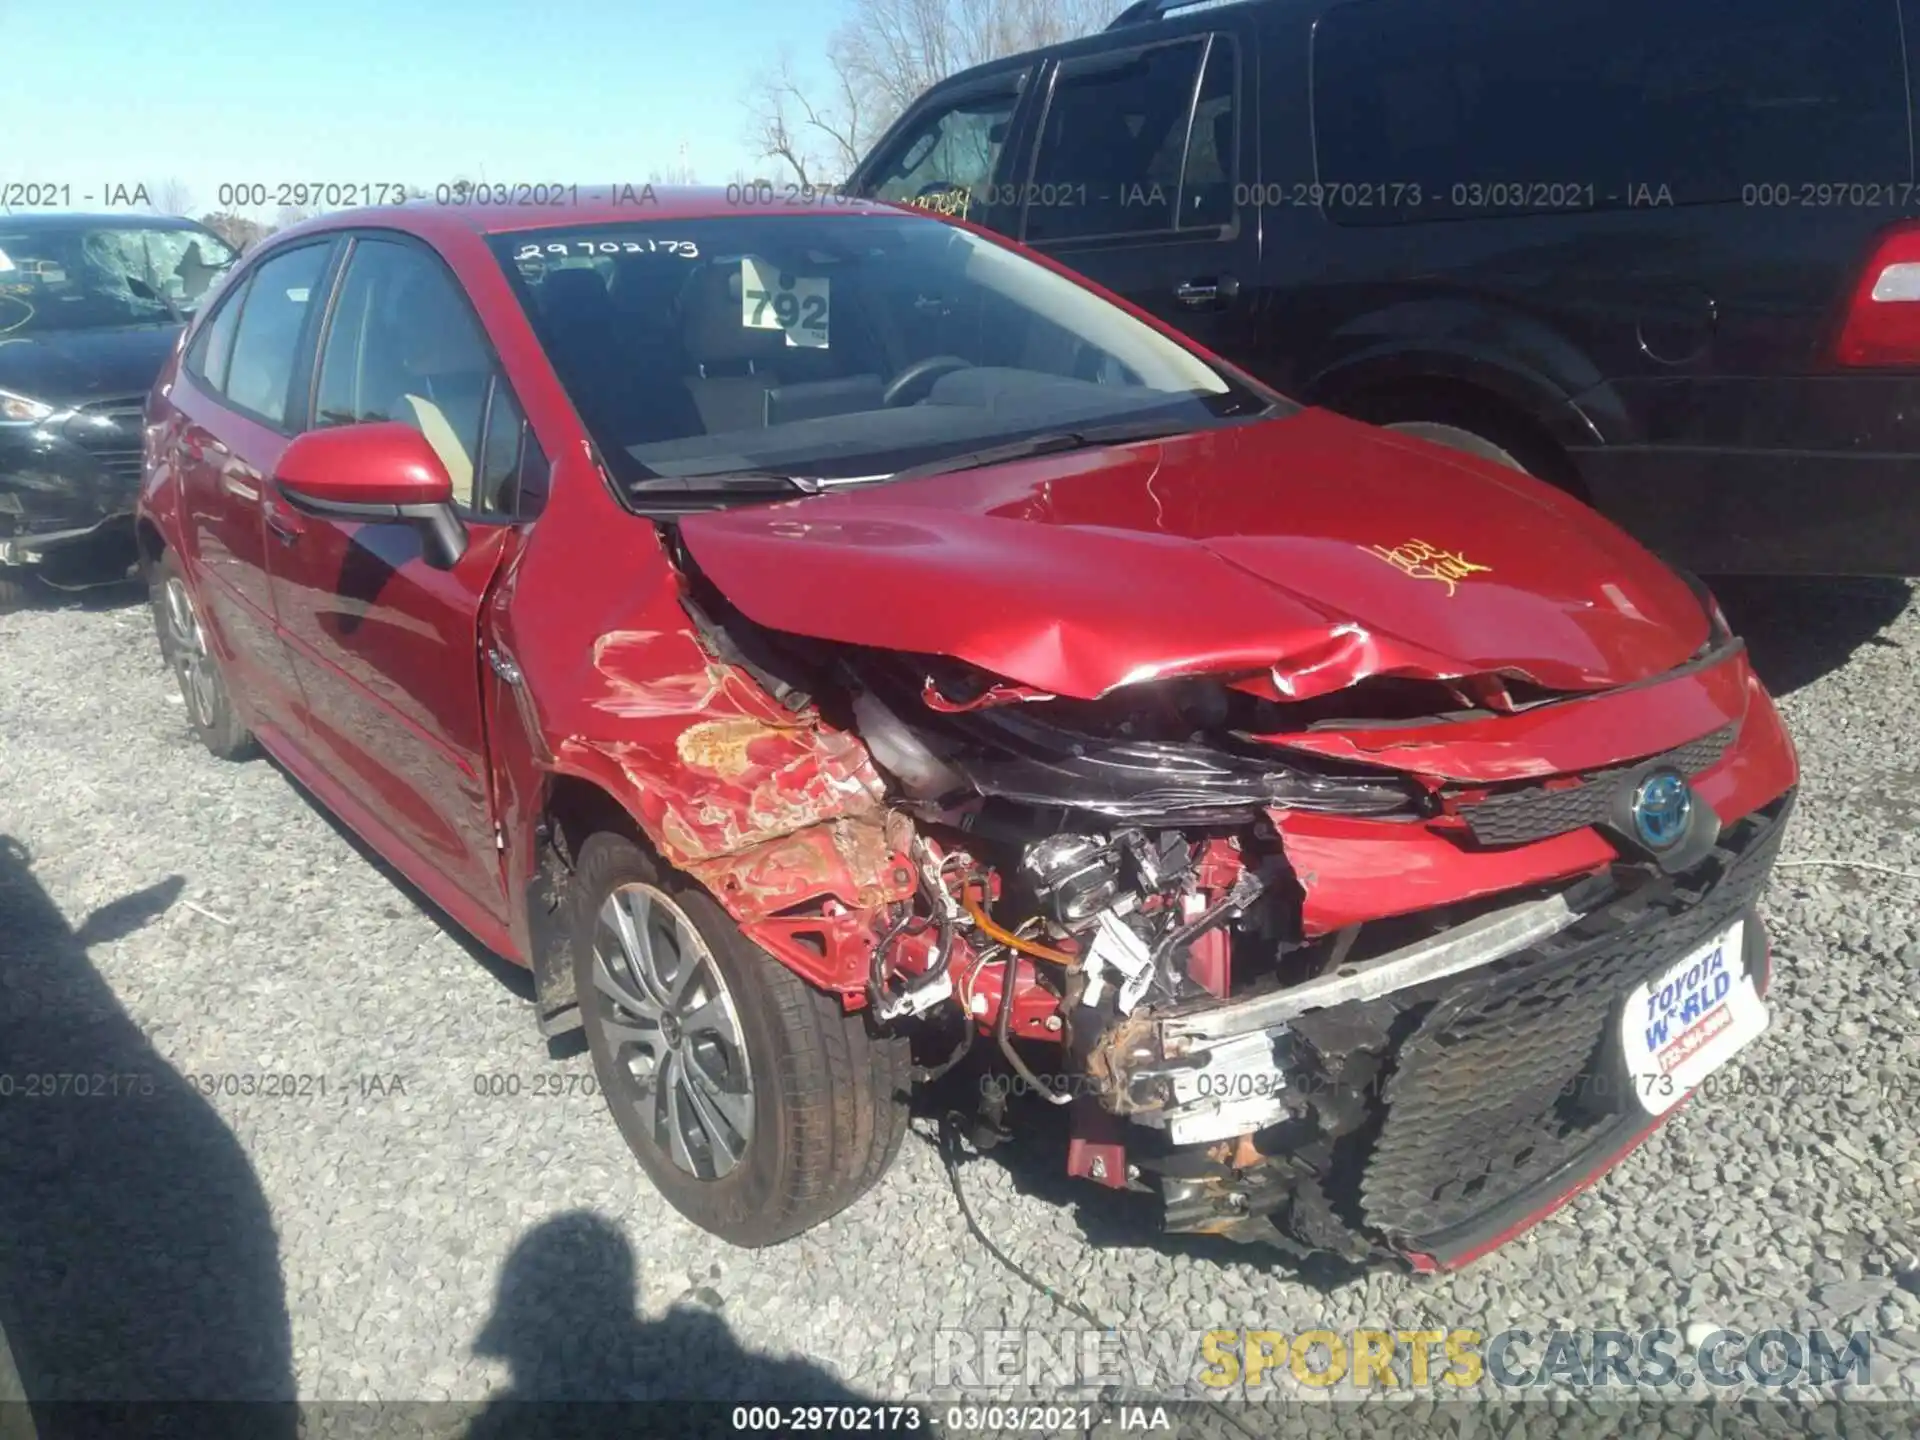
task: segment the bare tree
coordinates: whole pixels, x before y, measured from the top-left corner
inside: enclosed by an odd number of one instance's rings
[[[646,183],[654,186],[695,185],[699,183],[698,176],[687,157],[687,148],[684,142],[680,146],[675,165],[664,170],[657,166],[649,170]]]
[[[270,226],[229,212],[216,212],[200,216],[200,223],[220,237],[237,251],[243,251],[271,232]]]
[[[759,156],[785,165],[803,185],[843,179],[882,132],[927,88],[959,70],[1098,30],[1125,6],[1126,0],[852,0],[851,15],[830,37],[825,78],[802,75],[786,53],[754,79],[748,95],[749,141]]]
[[[194,195],[190,187],[178,177],[169,177],[148,188],[148,192],[151,197],[151,207],[156,213],[173,216],[189,216],[194,208]]]
[[[825,90],[817,90],[802,79],[790,54],[782,53],[771,68],[756,78],[749,100],[753,143],[758,158],[773,160],[787,167],[803,187],[849,175],[876,128],[865,123],[868,108],[866,92],[844,60],[844,49],[836,31],[828,63],[832,78]],[[882,3],[901,3],[897,0],[878,0]],[[861,0],[863,7],[877,0]]]

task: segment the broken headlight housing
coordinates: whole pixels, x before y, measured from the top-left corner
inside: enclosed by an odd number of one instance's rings
[[[1064,728],[1029,706],[1004,706],[941,718],[962,742],[947,754],[947,763],[983,795],[1040,807],[1063,807],[1130,824],[1210,825],[1242,822],[1272,807],[1366,816],[1415,816],[1422,813],[1422,795],[1411,783],[1385,772],[1317,763],[1312,768],[1231,740],[1170,740],[1088,735]]]

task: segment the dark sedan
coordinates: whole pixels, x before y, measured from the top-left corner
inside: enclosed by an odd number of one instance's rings
[[[214,233],[186,219],[50,214],[0,217],[0,603],[20,601],[32,575],[68,588],[122,578],[133,560],[132,512],[140,478],[144,397],[178,340],[183,326],[236,256]]]

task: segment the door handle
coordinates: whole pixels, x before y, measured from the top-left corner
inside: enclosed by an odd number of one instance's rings
[[[257,474],[242,461],[229,455],[217,469],[221,488],[227,493],[248,502],[258,502],[261,497]]]
[[[284,546],[290,546],[299,540],[304,533],[304,524],[282,506],[270,503],[264,510],[265,523]]]
[[[1177,301],[1188,308],[1211,308],[1233,300],[1239,294],[1239,284],[1236,278],[1228,275],[1215,278],[1198,278],[1175,285],[1174,294]]]

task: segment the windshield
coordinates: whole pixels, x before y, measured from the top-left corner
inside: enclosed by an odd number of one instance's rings
[[[963,230],[918,215],[805,213],[542,230],[496,237],[495,248],[559,374],[617,478],[640,500],[653,491],[719,488],[722,477],[803,478],[809,482],[868,481],[1043,434],[1050,449],[1119,434],[1179,433],[1266,411],[1271,403],[1132,316],[1059,275]]]
[[[40,227],[10,232],[0,217],[0,335],[13,336],[60,331],[180,322],[201,304],[216,278],[234,262],[234,252],[211,233],[196,229],[151,229],[108,227]]]

